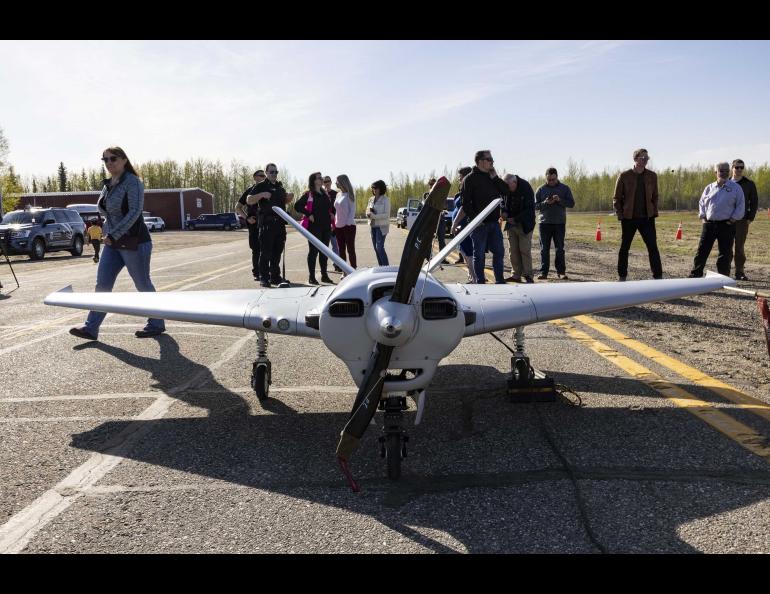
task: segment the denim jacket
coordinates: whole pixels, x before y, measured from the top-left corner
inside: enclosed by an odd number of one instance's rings
[[[103,231],[104,235],[109,235],[115,240],[119,240],[142,215],[144,203],[144,186],[140,179],[129,171],[124,171],[116,185],[112,187],[110,180],[106,180],[97,204],[100,212],[104,217],[106,221]],[[123,213],[122,206],[124,197],[127,197],[128,210],[126,214]]]

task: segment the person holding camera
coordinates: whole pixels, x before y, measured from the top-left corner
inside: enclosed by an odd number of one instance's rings
[[[377,180],[371,185],[372,197],[369,199],[366,211],[366,216],[369,220],[371,232],[372,241],[379,266],[386,266],[390,264],[384,246],[386,236],[389,230],[390,222],[390,201],[386,194],[387,188],[385,182],[381,180]]]
[[[546,183],[538,188],[535,197],[535,207],[539,212],[539,225],[541,264],[539,279],[547,279],[550,267],[550,249],[552,241],[556,250],[555,259],[555,266],[558,278],[567,279],[566,271],[565,246],[566,224],[566,208],[573,208],[575,203],[573,196],[569,187],[558,180],[558,173],[555,168],[551,167],[546,170]]]
[[[97,272],[96,292],[111,292],[118,275],[123,268],[127,269],[139,292],[156,292],[150,277],[150,260],[152,249],[152,242],[149,231],[143,219],[144,187],[123,149],[119,147],[110,147],[104,151],[102,159],[112,178],[106,180],[97,204],[100,213],[105,218],[104,239],[104,248]],[[104,312],[90,311],[84,326],[70,329],[69,333],[77,337],[97,341],[100,326],[106,316]],[[144,329],[136,332],[135,336],[142,338],[160,335],[166,330],[164,320],[150,318]]]

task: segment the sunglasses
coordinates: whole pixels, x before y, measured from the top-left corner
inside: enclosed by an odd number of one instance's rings
[[[270,170],[272,171],[267,171],[267,174],[277,174],[278,172],[278,170]]]
[[[102,157],[101,159],[104,163],[111,162],[113,163],[117,161],[117,160],[122,157],[115,156],[112,156],[108,157]]]
[[[331,180],[329,179],[324,179],[323,182],[326,183],[331,183]]]
[[[494,159],[490,158],[487,158],[485,157],[480,159],[480,160],[485,161],[487,161],[491,163],[494,163]]]
[[[744,165],[735,165],[733,168],[737,170],[738,169],[742,170],[744,169]]]

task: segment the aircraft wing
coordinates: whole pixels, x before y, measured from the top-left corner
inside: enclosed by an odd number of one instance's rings
[[[734,280],[725,276],[709,272],[705,278],[652,280],[617,282],[587,282],[520,284],[446,285],[466,314],[466,319],[472,320],[474,316],[470,312],[475,313],[475,321],[467,325],[464,336],[471,336],[550,320],[623,308],[646,303],[674,299],[708,292],[737,284]]]
[[[259,290],[223,290],[199,291],[135,292],[75,293],[68,287],[50,294],[44,300],[44,304],[120,314],[216,325],[240,327],[282,334],[320,337],[319,331],[306,323],[306,313],[320,309],[328,295],[335,287],[331,286],[279,288]]]

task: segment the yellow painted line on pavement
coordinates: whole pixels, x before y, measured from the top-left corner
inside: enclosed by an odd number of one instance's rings
[[[722,397],[737,404],[739,408],[748,410],[766,420],[770,421],[770,405],[758,399],[744,393],[732,386],[712,377],[653,348],[637,340],[630,338],[619,331],[589,316],[575,316],[576,320],[604,335],[622,345],[643,355],[653,361],[698,385],[705,387]]]
[[[647,385],[670,400],[676,405],[686,410],[749,451],[770,463],[770,443],[766,437],[721,411],[714,404],[700,399],[603,343],[596,340],[586,333],[576,329],[563,320],[555,320],[550,322],[560,328],[568,335],[621,369],[630,376]]]

